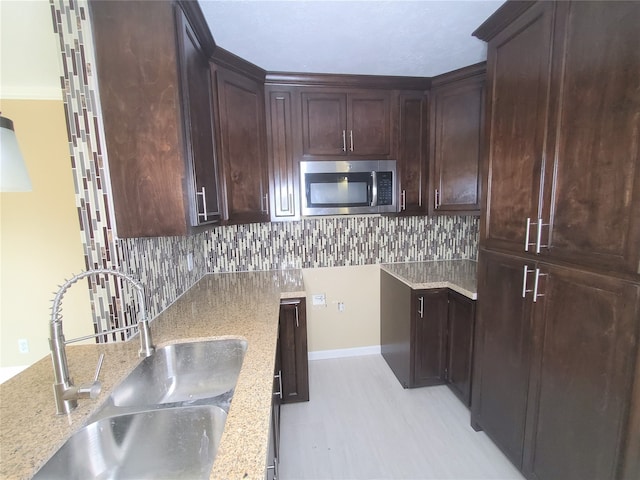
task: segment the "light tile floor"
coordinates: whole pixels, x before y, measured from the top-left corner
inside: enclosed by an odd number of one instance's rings
[[[279,480],[330,479],[416,479],[520,480],[524,478],[489,439],[483,432],[476,432],[470,427],[469,411],[446,386],[403,389],[380,354],[367,356],[313,361],[309,362],[310,402],[282,405]]]

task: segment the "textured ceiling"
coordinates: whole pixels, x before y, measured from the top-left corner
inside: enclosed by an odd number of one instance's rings
[[[296,1],[246,0],[198,0],[217,45],[269,71],[416,76],[433,76],[485,60],[486,56],[486,44],[471,36],[472,32],[502,4],[503,0],[430,1],[426,0],[366,1],[300,0]]]

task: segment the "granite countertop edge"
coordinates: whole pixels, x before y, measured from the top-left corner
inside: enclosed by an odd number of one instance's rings
[[[380,265],[381,270],[388,273],[415,290],[443,288],[448,288],[473,300],[477,300],[477,261],[468,259],[458,260],[441,260],[418,262],[390,263]]]

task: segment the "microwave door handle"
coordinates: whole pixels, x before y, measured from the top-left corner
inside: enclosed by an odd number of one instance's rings
[[[377,206],[377,173],[378,172],[375,171],[371,172],[372,181],[372,185],[371,190],[372,191],[371,206]]]

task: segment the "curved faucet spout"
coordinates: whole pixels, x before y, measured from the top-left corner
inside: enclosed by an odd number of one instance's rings
[[[74,276],[61,285],[53,300],[50,323],[50,346],[54,372],[54,394],[58,414],[70,413],[77,405],[77,398],[94,398],[98,395],[100,387],[97,379],[102,361],[101,357],[93,384],[86,386],[75,387],[70,377],[65,348],[66,344],[138,327],[141,346],[138,356],[147,357],[153,354],[155,350],[151,337],[149,322],[147,318],[143,286],[134,277],[114,269],[96,269],[83,272]],[[71,286],[80,280],[90,276],[109,275],[123,279],[131,284],[137,292],[140,311],[137,324],[69,340],[65,340],[62,325],[61,305],[63,296]]]

